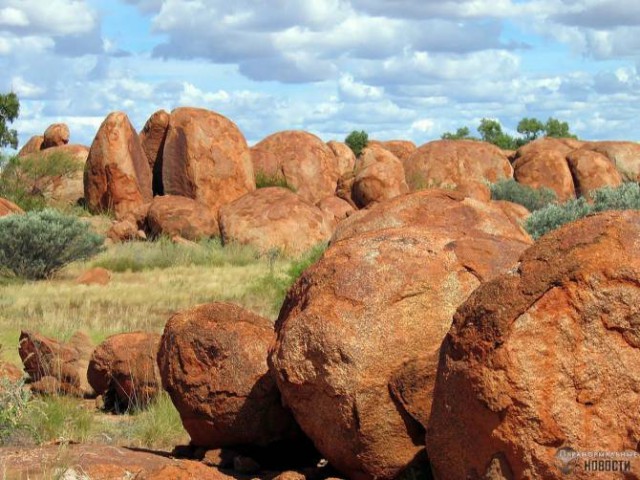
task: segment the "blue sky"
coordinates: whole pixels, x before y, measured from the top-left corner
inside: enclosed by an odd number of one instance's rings
[[[421,144],[466,124],[473,129],[483,117],[499,119],[508,131],[524,116],[565,119],[581,138],[639,140],[635,122],[640,113],[640,3],[605,0],[305,0],[235,0],[0,0],[0,91],[17,91],[22,103],[21,117],[14,125],[22,143],[56,121],[69,124],[73,143],[90,144],[102,120],[110,111],[124,110],[138,130],[155,110],[189,105],[217,111],[237,123],[251,144],[278,130],[307,129],[326,140],[343,138],[353,129],[365,129],[373,139],[409,139]]]

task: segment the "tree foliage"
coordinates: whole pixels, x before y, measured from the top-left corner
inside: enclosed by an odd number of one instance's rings
[[[41,152],[22,157],[0,157],[0,197],[8,199],[15,203],[25,210],[43,209],[46,205],[45,194],[57,179],[73,177],[76,173],[82,170],[83,165],[71,155],[62,152],[46,153]]]
[[[0,94],[0,148],[8,147],[9,146],[15,149],[18,145],[17,131],[8,127],[19,115],[20,106],[18,98],[14,92],[6,94]]]
[[[578,138],[570,132],[570,128],[567,122],[562,122],[554,118],[549,118],[544,124],[540,119],[526,117],[521,119],[516,128],[519,136],[513,136],[504,132],[501,123],[495,119],[483,118],[477,128],[480,135],[480,140],[493,144],[505,150],[514,150],[534,140],[543,136],[558,138]],[[457,129],[456,133],[446,132],[440,137],[443,139],[478,139],[470,135],[470,129],[466,126]]]
[[[368,142],[368,134],[364,131],[353,131],[346,137],[345,142],[350,148],[357,157],[361,154],[362,150],[367,146]]]

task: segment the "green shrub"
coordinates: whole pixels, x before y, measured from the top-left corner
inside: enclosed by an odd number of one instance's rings
[[[617,210],[640,209],[640,186],[634,182],[628,182],[616,188],[608,187],[604,187],[593,192],[591,195],[593,201],[594,211],[598,212],[608,210]]]
[[[556,195],[552,190],[545,188],[535,189],[527,185],[522,184],[513,179],[499,181],[490,186],[491,192],[491,198],[494,200],[504,200],[519,204],[526,208],[531,212],[542,209],[548,205],[555,203],[556,199]]]
[[[0,159],[0,197],[8,199],[15,203],[26,211],[42,209],[46,207],[45,193],[53,184],[56,179],[72,177],[83,168],[83,164],[71,155],[61,152],[55,152],[46,154],[34,154],[23,157],[14,156]]]
[[[98,253],[102,247],[104,238],[90,231],[90,226],[76,217],[68,216],[54,210],[47,210],[27,212],[23,215],[10,215],[0,219],[0,267],[10,271],[16,276],[28,279],[42,279],[49,278],[60,269],[74,261],[86,259]]]
[[[533,213],[524,223],[524,227],[535,240],[548,232],[568,223],[579,219],[593,213],[611,210],[640,210],[640,186],[634,182],[629,182],[616,188],[604,187],[591,193],[593,204],[589,204],[584,197],[572,200],[560,205],[550,205]]]
[[[257,172],[255,176],[256,186],[259,190],[260,188],[275,187],[279,187],[288,189],[294,192],[298,191],[294,186],[290,185],[284,177],[277,175],[270,176],[262,172]]]
[[[364,131],[353,131],[346,137],[345,142],[350,148],[357,157],[359,157],[363,149],[367,146],[368,142],[368,134]]]
[[[523,226],[528,233],[536,240],[548,232],[554,230],[567,223],[572,222],[584,217],[593,211],[592,206],[588,203],[584,197],[570,200],[564,204],[558,205],[553,204],[534,212],[528,217]]]

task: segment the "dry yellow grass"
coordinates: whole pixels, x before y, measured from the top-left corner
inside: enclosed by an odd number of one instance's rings
[[[277,314],[272,297],[273,291],[259,283],[271,272],[277,275],[288,267],[289,261],[260,258],[244,265],[182,266],[133,272],[114,273],[111,282],[105,286],[87,286],[75,284],[74,279],[93,263],[73,264],[52,280],[0,286],[0,340],[6,360],[19,364],[17,347],[20,329],[34,330],[59,339],[66,339],[78,330],[87,331],[96,343],[115,333],[140,330],[161,332],[166,322],[174,312],[202,303],[217,301],[232,301],[271,319]],[[119,248],[153,249],[159,247],[153,244],[140,244],[133,247],[114,247]],[[103,255],[118,255],[114,250]]]

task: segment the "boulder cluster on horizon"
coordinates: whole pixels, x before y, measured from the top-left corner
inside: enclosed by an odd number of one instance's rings
[[[168,392],[191,439],[191,453],[246,447],[326,459],[334,474],[356,480],[400,479],[410,468],[427,468],[437,480],[545,478],[565,479],[566,464],[556,454],[563,447],[578,451],[639,452],[640,424],[640,211],[612,211],[590,216],[557,229],[535,242],[521,225],[530,212],[518,204],[492,200],[488,184],[508,179],[536,188],[547,187],[561,202],[640,179],[640,143],[541,138],[513,152],[472,140],[437,140],[418,146],[407,140],[371,141],[358,157],[341,141],[326,142],[305,131],[279,131],[250,147],[234,122],[212,111],[187,107],[154,113],[139,134],[122,111],[111,113],[101,125],[90,148],[68,145],[69,133],[64,125],[54,125],[23,147],[19,156],[63,150],[85,158],[84,172],[51,192],[52,197],[84,202],[90,212],[114,214],[108,237],[117,242],[152,239],[165,234],[180,243],[221,236],[223,242],[250,245],[264,253],[276,249],[296,256],[323,242],[328,250],[290,287],[276,323],[226,301],[194,306],[170,316],[162,334],[139,332],[114,335],[96,347],[81,332],[64,344],[30,331],[21,332],[20,355],[35,392],[102,397],[106,407],[118,409],[147,404],[163,389]],[[94,270],[76,281],[108,283],[110,272]],[[594,478],[574,458],[571,479]],[[0,198],[0,216],[20,212],[12,203]],[[296,478],[325,479],[320,468]],[[635,476],[640,475],[640,460],[629,457]]]

